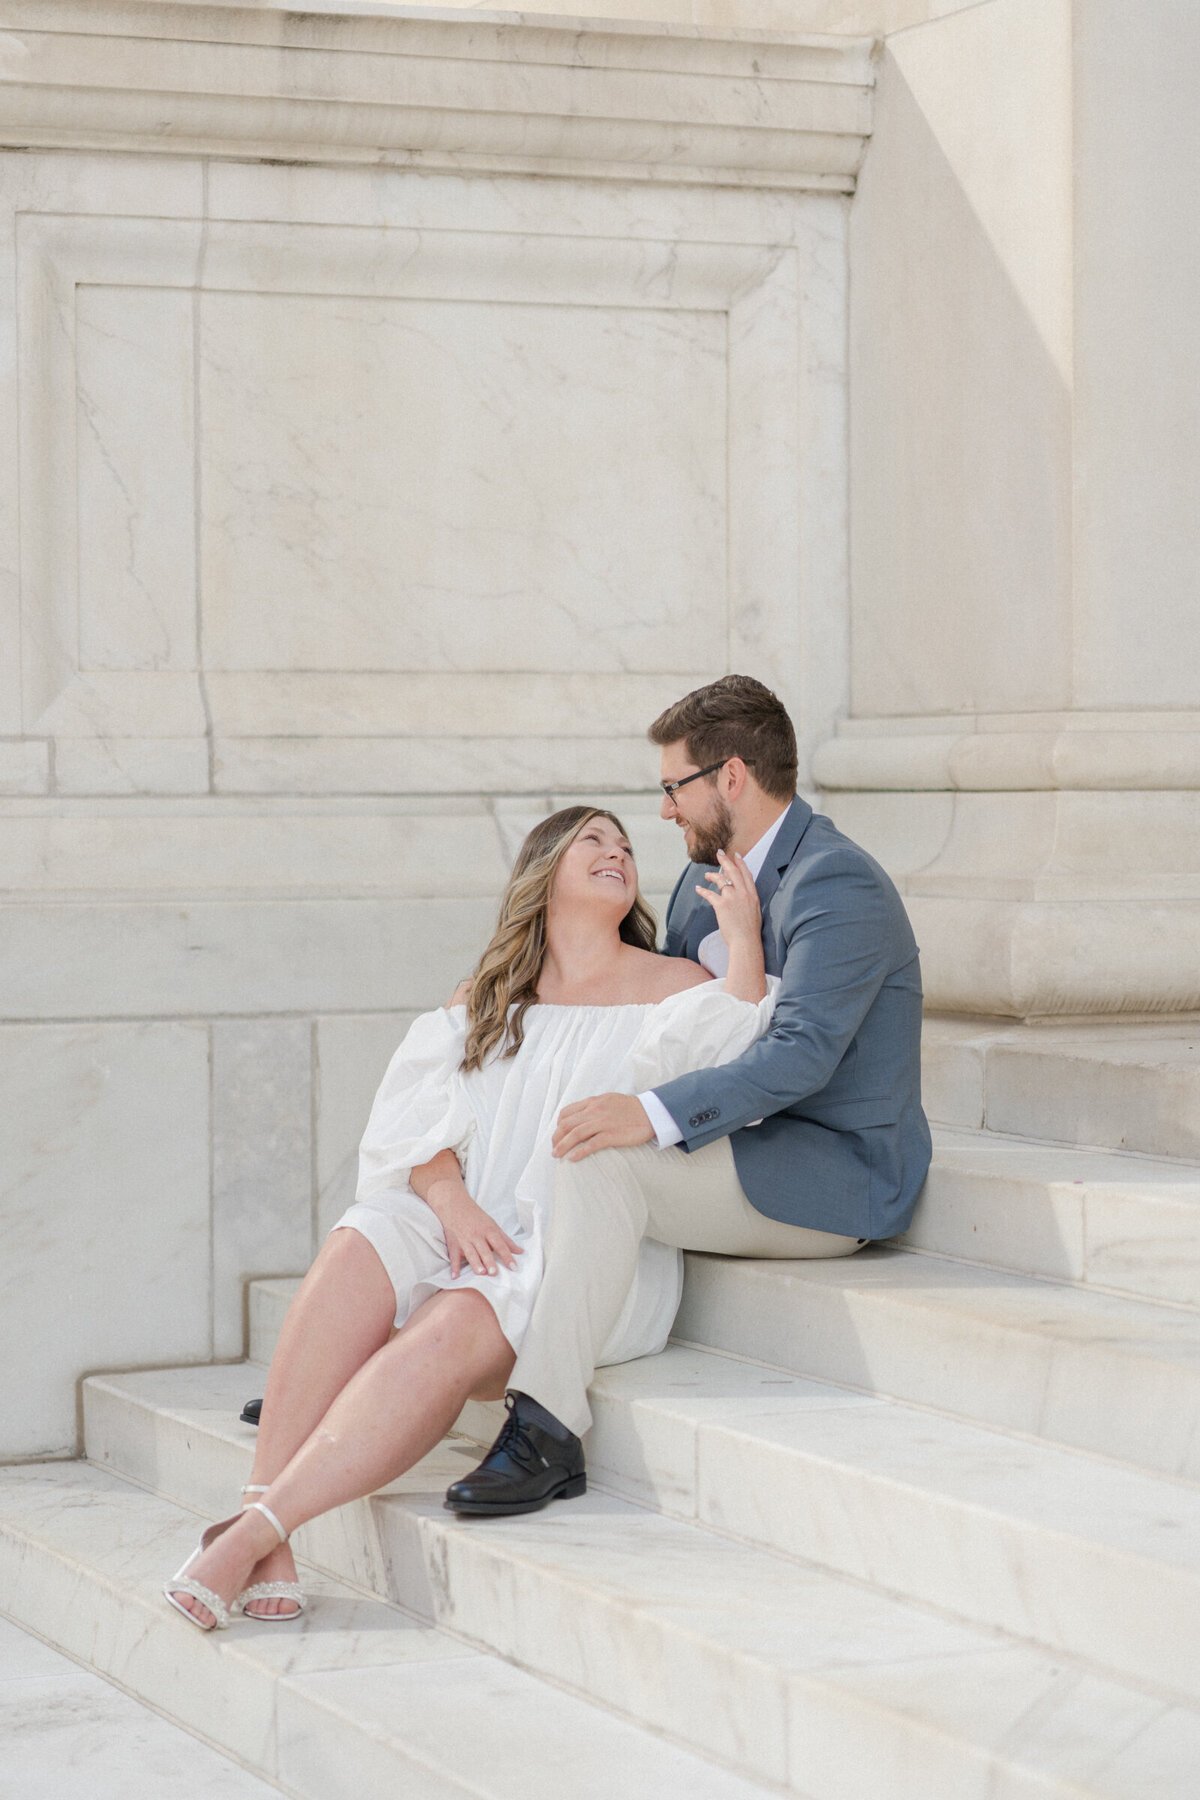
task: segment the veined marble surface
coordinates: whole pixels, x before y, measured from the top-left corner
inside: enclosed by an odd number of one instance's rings
[[[267,1800],[281,1790],[235,1763],[104,1679],[0,1616],[0,1732],[4,1745],[4,1787],[21,1800],[125,1800],[134,1791],[154,1800],[173,1794],[179,1800]]]

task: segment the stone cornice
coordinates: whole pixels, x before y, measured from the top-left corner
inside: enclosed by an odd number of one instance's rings
[[[398,8],[170,0],[0,0],[0,146],[128,150],[310,162],[359,163],[850,192],[870,127],[872,40],[821,38]]]

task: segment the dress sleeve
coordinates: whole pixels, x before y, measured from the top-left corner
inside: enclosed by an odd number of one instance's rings
[[[453,1149],[462,1160],[475,1127],[466,1081],[460,1070],[466,1034],[466,1010],[461,1006],[418,1016],[389,1064],[377,1094],[359,1150],[359,1175],[356,1198],[360,1201],[386,1190],[406,1189],[412,1168],[426,1162],[443,1149]]]
[[[767,976],[767,995],[758,1003],[737,999],[725,992],[724,980],[703,983],[668,998],[653,1009],[643,1026],[632,1052],[634,1092],[641,1092],[682,1075],[727,1063],[743,1053],[769,1026],[780,985],[778,977]]]

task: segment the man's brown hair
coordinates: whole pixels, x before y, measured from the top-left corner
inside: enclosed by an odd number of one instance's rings
[[[790,800],[796,791],[797,753],[794,730],[786,711],[774,692],[750,676],[731,674],[690,693],[664,711],[649,728],[648,738],[660,747],[683,741],[688,759],[701,769],[736,755],[752,768],[759,786],[773,799]]]

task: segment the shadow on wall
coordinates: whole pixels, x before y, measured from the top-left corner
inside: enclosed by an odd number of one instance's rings
[[[1071,396],[1055,357],[928,118],[928,109],[890,48],[880,68],[875,129],[851,215],[851,350],[852,714],[859,716],[1049,709],[1070,703]],[[1027,171],[1009,166],[1009,146],[998,137],[989,177],[996,189],[1037,176],[1049,153],[1034,146]],[[1060,211],[1047,194],[1047,213],[1035,226],[1045,239],[1021,250],[1062,260],[1066,277],[1070,252],[1057,228]],[[997,76],[970,63],[977,87]],[[972,104],[965,74],[959,106]]]

